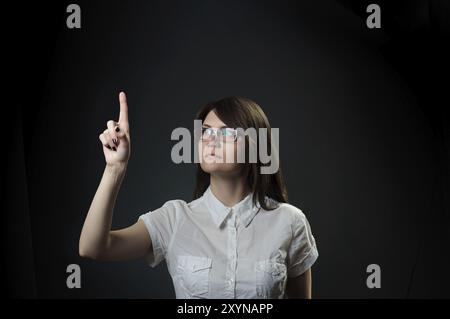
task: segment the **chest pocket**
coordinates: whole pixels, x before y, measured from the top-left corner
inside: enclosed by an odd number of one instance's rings
[[[258,298],[284,298],[284,294],[286,286],[287,278],[287,270],[286,265],[282,262],[275,259],[268,259],[259,261],[255,262],[256,284],[256,292]]]
[[[185,290],[186,298],[195,297],[205,298],[208,292],[209,288],[209,279],[210,271],[212,264],[212,259],[208,257],[203,257],[182,255],[177,257],[177,274],[180,281],[179,284]]]

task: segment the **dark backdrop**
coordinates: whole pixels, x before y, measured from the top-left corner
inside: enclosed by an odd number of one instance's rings
[[[194,183],[194,165],[172,163],[170,133],[178,126],[192,127],[194,114],[203,103],[225,96],[240,95],[253,99],[263,107],[273,126],[280,128],[281,159],[291,202],[306,213],[317,241],[320,256],[313,269],[313,295],[318,298],[360,298],[449,297],[449,228],[449,119],[443,106],[447,105],[449,7],[447,1],[378,1],[382,11],[382,29],[370,30],[365,25],[367,1],[316,1],[310,3],[294,1],[80,1],[82,29],[70,31],[65,25],[67,3],[16,5],[7,13],[12,17],[8,64],[13,70],[10,79],[14,89],[3,94],[13,99],[7,107],[12,112],[4,141],[7,145],[6,188],[2,224],[2,258],[8,295],[15,297],[144,297],[174,297],[171,280],[164,264],[155,269],[148,268],[143,260],[117,263],[95,262],[78,257],[78,239],[84,219],[103,172],[104,161],[98,136],[104,129],[107,120],[118,118],[117,92],[124,89],[128,93],[132,146],[131,160],[116,206],[113,225],[117,229],[135,222],[140,214],[161,206],[165,201],[176,198],[190,200]],[[66,266],[73,263],[80,264],[82,272],[82,289],[66,288]],[[366,288],[366,266],[373,263],[379,264],[382,270],[381,289]]]

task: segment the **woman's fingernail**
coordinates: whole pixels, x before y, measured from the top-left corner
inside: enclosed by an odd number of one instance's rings
[[[120,130],[119,126],[118,128],[117,126],[115,129],[116,132],[119,132]]]

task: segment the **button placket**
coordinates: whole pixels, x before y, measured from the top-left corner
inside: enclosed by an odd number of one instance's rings
[[[231,215],[229,221],[228,228],[229,226],[229,241],[230,245],[229,256],[230,260],[229,267],[229,275],[228,284],[234,298],[235,294],[236,274],[237,255],[236,224],[236,217],[235,212],[231,209],[230,211]]]

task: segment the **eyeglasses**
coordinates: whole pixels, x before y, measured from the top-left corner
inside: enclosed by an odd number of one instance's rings
[[[217,129],[211,128],[202,127],[202,141],[208,142],[213,140],[213,139],[217,138],[221,141],[228,143],[232,143],[236,141],[238,136],[237,131],[236,129],[225,127]]]

